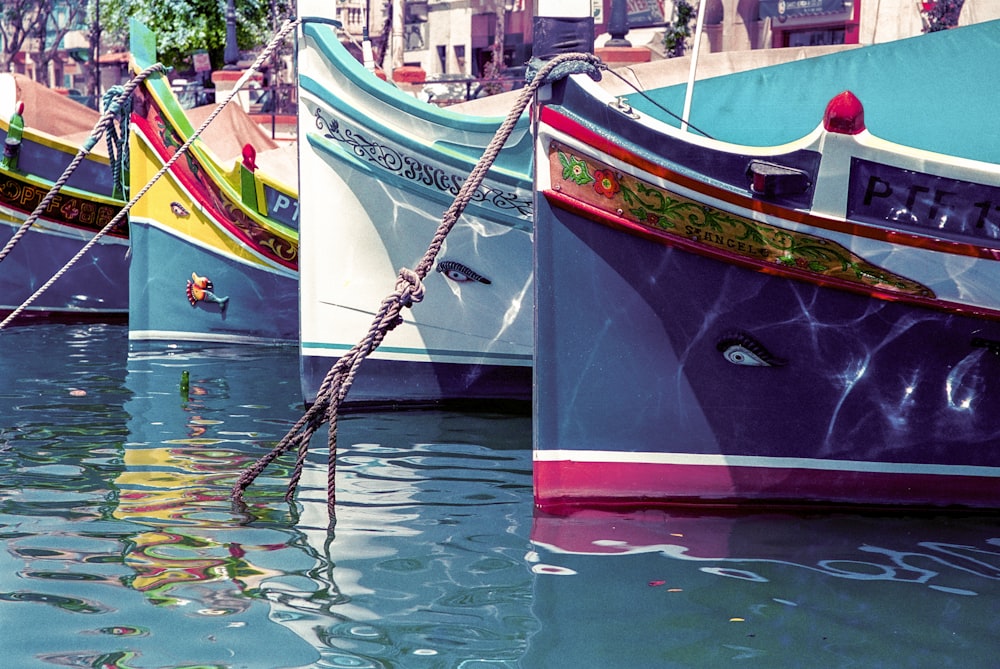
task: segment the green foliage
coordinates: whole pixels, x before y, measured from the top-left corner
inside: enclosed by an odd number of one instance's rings
[[[208,51],[214,68],[222,68],[226,34],[226,0],[149,0],[145,2],[130,0],[101,0],[101,21],[103,30],[114,35],[127,44],[129,18],[136,18],[156,33],[158,57],[164,64],[186,70],[186,59],[196,50],[204,49]],[[274,27],[270,0],[235,0],[237,39],[239,49],[250,49],[267,43],[272,36]],[[288,0],[274,3],[278,14],[277,21],[281,22],[290,10]]]
[[[923,32],[934,32],[957,27],[964,0],[938,0],[932,3],[928,2],[923,3],[924,8],[921,12],[924,19],[924,27]]]
[[[0,70],[7,71],[15,55],[23,49],[28,38],[44,38],[33,46],[35,58],[40,66],[37,70],[43,76],[46,64],[54,58],[61,42],[69,31],[87,27],[84,6],[78,2],[67,0],[3,0],[0,4]]]
[[[668,58],[683,56],[687,47],[687,41],[692,35],[691,21],[698,15],[694,6],[687,0],[676,0],[674,4],[674,13],[672,22],[667,24],[664,37],[664,43],[666,50],[666,54]]]

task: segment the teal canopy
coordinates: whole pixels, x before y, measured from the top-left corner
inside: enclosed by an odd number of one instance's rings
[[[693,92],[690,124],[719,140],[754,146],[772,146],[798,140],[820,125],[828,101],[846,89],[852,91],[864,106],[866,127],[877,136],[903,145],[1000,164],[1000,136],[997,112],[1000,107],[1000,88],[997,84],[1000,67],[1000,21],[992,21],[759,69],[698,81]],[[678,85],[644,93],[679,116],[683,108],[686,85]],[[679,125],[639,93],[628,97],[633,107],[673,125]]]

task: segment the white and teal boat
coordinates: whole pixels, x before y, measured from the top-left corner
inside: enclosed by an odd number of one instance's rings
[[[399,268],[412,267],[423,256],[445,212],[496,133],[507,110],[492,116],[471,115],[427,104],[373,75],[343,46],[335,26],[308,18],[330,14],[332,5],[315,0],[299,3],[303,22],[298,50],[299,102],[301,370],[304,395],[311,401],[330,367],[366,334],[381,300],[393,291]],[[404,321],[361,366],[348,402],[407,404],[459,400],[530,400],[532,376],[532,201],[530,168],[533,143],[526,115],[515,129],[486,178],[447,239],[425,284],[427,297],[404,313]]]

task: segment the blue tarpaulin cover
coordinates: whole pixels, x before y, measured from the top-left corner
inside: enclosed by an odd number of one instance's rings
[[[866,126],[874,135],[903,145],[1000,164],[1000,135],[997,131],[997,110],[1000,106],[1000,86],[996,85],[1000,64],[1000,21],[991,21],[769,67],[701,80],[695,85],[689,123],[717,139],[752,146],[772,146],[800,139],[820,125],[828,101],[846,89],[852,91],[864,105]],[[644,93],[678,115],[683,109],[685,84]],[[634,108],[676,126],[677,122],[637,93],[628,97]]]

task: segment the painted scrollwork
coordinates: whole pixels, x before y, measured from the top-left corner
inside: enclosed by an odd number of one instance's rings
[[[190,186],[200,190],[199,198],[204,205],[211,205],[211,208],[220,219],[239,232],[245,241],[259,252],[286,264],[296,265],[298,246],[296,241],[278,236],[254,219],[236,202],[225,194],[220,188],[205,172],[198,163],[196,157],[188,152],[187,161],[174,163],[174,169],[185,173],[191,181]],[[179,135],[156,111],[150,110],[152,127],[157,128],[162,145],[168,154],[173,155],[182,144]]]
[[[394,148],[369,139],[362,134],[341,124],[338,120],[328,117],[321,108],[316,108],[314,115],[315,125],[325,138],[335,141],[349,150],[354,156],[408,181],[455,197],[460,192],[466,177],[448,172],[413,155],[404,154]],[[516,212],[520,216],[528,217],[532,216],[532,204],[530,199],[521,198],[514,192],[505,191],[482,183],[470,198],[472,202],[491,206],[499,210]]]
[[[550,169],[554,183],[562,193],[603,210],[636,222],[655,231],[726,254],[732,254],[759,262],[774,263],[790,269],[820,274],[871,287],[933,298],[933,293],[929,288],[870,263],[836,242],[811,234],[794,231],[724,211],[635,178],[589,157],[581,156],[554,142],[550,152]]]

